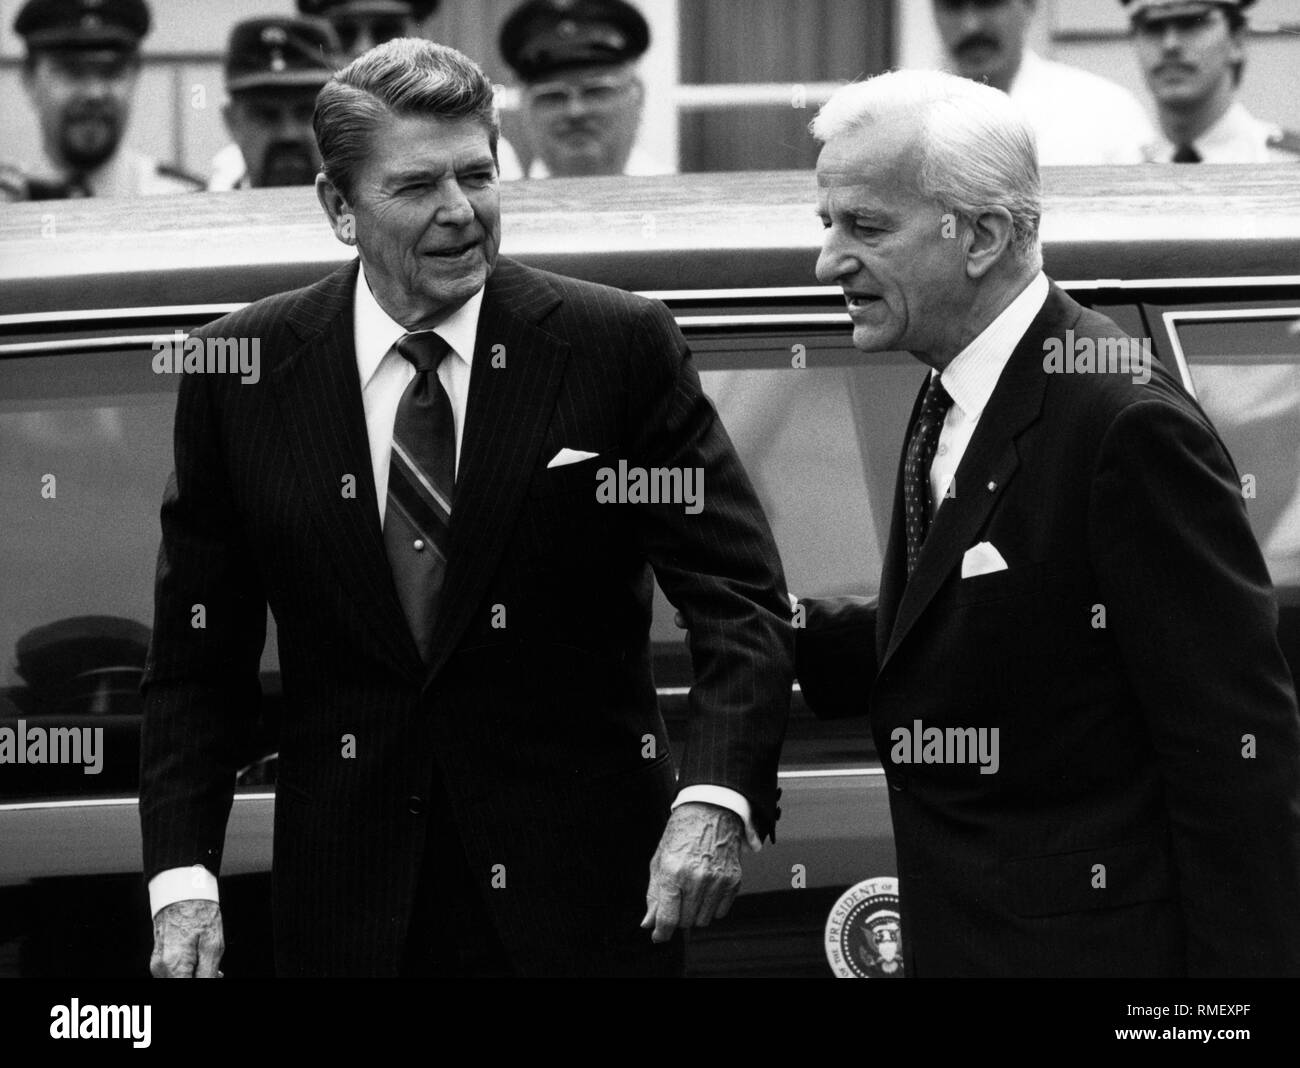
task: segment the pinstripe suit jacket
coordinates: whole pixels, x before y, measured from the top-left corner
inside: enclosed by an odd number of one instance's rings
[[[487,284],[478,331],[433,661],[423,664],[404,620],[385,556],[352,341],[356,261],[306,289],[267,298],[198,332],[202,336],[258,338],[264,365],[261,383],[244,385],[234,376],[186,376],[175,420],[176,469],[163,503],[154,636],[146,669],[141,808],[146,874],[199,862],[218,872],[243,726],[256,703],[266,603],[276,618],[284,694],[274,843],[274,908],[277,969],[283,974],[394,974],[399,964],[426,839],[422,807],[436,770],[445,784],[452,816],[503,942],[526,975],[658,966],[648,936],[638,930],[648,869],[674,790],[674,772],[650,671],[651,569],[690,622],[696,682],[679,786],[706,782],[733,788],[751,800],[760,834],[773,826],[778,753],[788,710],[793,644],[779,558],[750,484],[700,384],[682,337],[664,306],[626,293],[541,272],[501,258]],[[703,468],[705,508],[693,516],[678,505],[610,505],[596,502],[596,471],[623,459],[634,466]],[[548,470],[548,460],[565,446],[599,453],[597,459]],[[197,604],[204,605],[205,627],[191,625]]]

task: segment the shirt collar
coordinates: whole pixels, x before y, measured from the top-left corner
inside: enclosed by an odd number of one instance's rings
[[[138,165],[136,156],[125,150],[120,150],[101,167],[86,176],[86,182],[96,196],[114,196],[135,195],[137,191],[131,180],[132,174]]]
[[[1216,123],[1194,142],[1200,148],[1208,148],[1223,147],[1234,143],[1254,132],[1254,121],[1244,106],[1238,101],[1234,101]]]
[[[82,180],[91,195],[100,197],[136,194],[128,178],[137,164],[137,155],[120,145],[118,150],[103,163],[83,174]],[[43,169],[40,176],[62,183],[70,181],[74,173],[71,169],[56,163],[42,151]]]
[[[978,419],[989,400],[1005,365],[1046,300],[1049,288],[1045,274],[1041,270],[1005,309],[945,367],[939,377],[947,393],[968,418]]]
[[[379,304],[371,291],[362,265],[358,271],[354,300],[354,334],[357,365],[363,391],[377,370],[384,357],[398,340],[410,331],[390,317]],[[484,291],[482,286],[475,294],[433,329],[467,365],[471,367]]]
[[[1201,135],[1193,140],[1192,144],[1207,162],[1219,161],[1206,158],[1207,150],[1212,156],[1216,149],[1224,149],[1228,153],[1221,162],[1231,162],[1240,141],[1251,136],[1256,128],[1256,121],[1240,101],[1234,101],[1219,119]],[[1157,144],[1161,150],[1158,159],[1167,160],[1179,147],[1161,130]]]

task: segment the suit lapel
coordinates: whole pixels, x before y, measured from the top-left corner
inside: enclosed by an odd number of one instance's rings
[[[425,675],[427,687],[457,645],[499,562],[536,464],[569,354],[569,344],[535,325],[561,298],[545,278],[507,259],[500,259],[490,278],[481,310],[451,519],[448,569],[433,633],[434,658]]]
[[[1022,461],[1016,440],[1040,415],[1046,379],[1042,364],[1045,339],[1061,332],[1078,318],[1080,307],[1052,283],[1046,301],[1011,356],[982,414],[954,478],[954,496],[944,500],[923,546],[912,580],[904,583],[901,518],[901,471],[880,600],[885,603],[887,582],[897,608],[879,664],[882,669],[973,542]]]
[[[289,310],[286,319],[303,344],[270,372],[298,466],[312,490],[321,540],[336,567],[339,582],[384,641],[375,643],[378,652],[415,681],[422,673],[421,660],[397,598],[384,547],[354,347],[353,301],[359,263],[356,259],[305,291]],[[355,477],[355,495],[344,496],[344,477]]]

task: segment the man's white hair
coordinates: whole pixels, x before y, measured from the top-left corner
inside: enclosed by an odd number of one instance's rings
[[[1005,207],[1013,221],[1012,249],[1034,270],[1042,265],[1038,231],[1041,212],[1041,190],[1035,134],[1020,110],[1002,90],[939,71],[898,70],[842,87],[833,94],[810,124],[813,136],[823,143],[846,132],[863,129],[879,121],[903,117],[916,123],[920,161],[918,190],[969,222],[988,207]]]

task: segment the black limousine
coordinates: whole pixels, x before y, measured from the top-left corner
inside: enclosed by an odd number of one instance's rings
[[[160,499],[170,469],[175,375],[155,373],[155,345],[262,296],[316,281],[351,253],[335,242],[307,188],[121,201],[78,200],[6,207],[0,227],[0,731],[61,730],[64,763],[0,761],[0,976],[146,976],[151,938],[136,805],[140,705],[137,688],[149,633]],[[904,424],[922,372],[906,353],[866,356],[854,350],[840,292],[817,285],[812,272],[821,236],[811,173],[747,173],[515,183],[503,186],[504,254],[549,269],[652,295],[670,306],[768,511],[793,591],[810,597],[876,590]],[[1278,592],[1282,641],[1294,673],[1300,673],[1300,188],[1294,168],[1276,166],[1048,170],[1043,231],[1047,271],[1078,300],[1106,313],[1174,369],[1219,427],[1240,469],[1249,511]],[[783,796],[777,843],[746,859],[742,896],[728,919],[691,937],[687,964],[693,975],[829,975],[822,930],[840,892],[863,879],[896,874],[886,783],[863,720],[816,721],[796,695],[780,773]],[[222,877],[229,977],[270,974],[269,885],[279,679],[273,620],[262,664],[263,699],[230,818]],[[691,666],[662,594],[655,613],[656,680],[670,737],[685,717]]]

